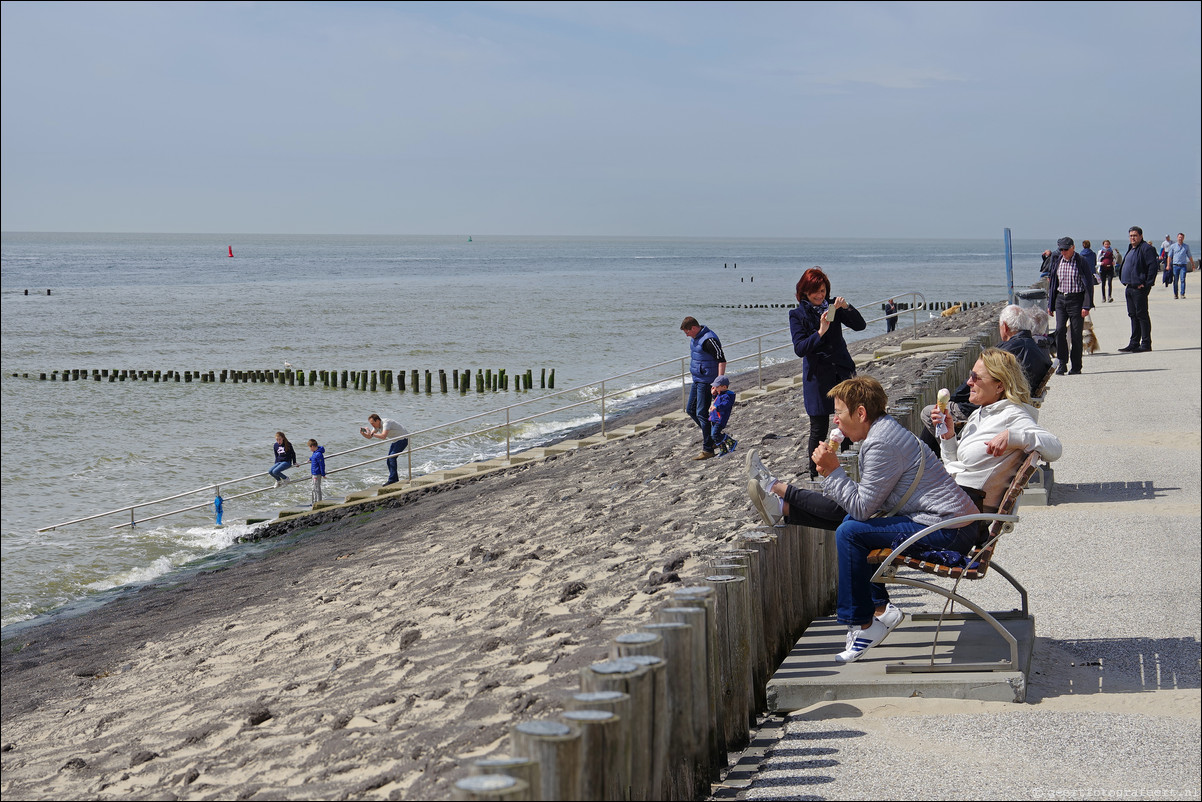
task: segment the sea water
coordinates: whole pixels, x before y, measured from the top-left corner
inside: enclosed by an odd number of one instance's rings
[[[550,441],[574,427],[600,420],[600,402],[564,408],[600,395],[592,383],[665,361],[666,368],[607,381],[606,393],[638,385],[641,393],[680,385],[680,360],[689,350],[679,322],[689,314],[720,334],[731,360],[754,353],[760,342],[733,344],[771,331],[762,347],[777,347],[770,360],[790,359],[787,311],[803,269],[823,265],[836,293],[878,318],[880,300],[918,290],[929,300],[1002,300],[1007,292],[1002,237],[995,241],[512,237],[388,237],[4,233],[2,252],[2,622],[6,626],[67,605],[94,603],[165,574],[235,558],[254,547],[236,543],[251,519],[309,503],[308,439],[315,438],[331,456],[366,443],[358,433],[371,412],[395,418],[417,434],[400,472],[426,473]],[[413,392],[362,391],[261,383],[39,381],[40,373],[102,370],[201,371],[282,369],[286,361],[299,370],[354,371],[472,371],[469,393]],[[301,465],[289,472],[295,483],[224,503],[224,526],[215,526],[211,490],[136,513],[138,517],[198,503],[196,511],[128,527],[129,512],[39,533],[39,528],[218,483],[225,497],[271,485],[266,476],[231,483],[270,468],[275,431],[287,433]],[[387,470],[378,462],[327,476],[323,494],[332,500],[383,482]],[[533,370],[534,390],[476,393],[474,374],[504,368],[510,375]],[[1042,242],[1018,242],[1015,251],[1019,287],[1036,279]],[[507,414],[487,412],[530,401],[507,415],[511,421],[554,408],[556,415],[503,428]],[[336,469],[384,453],[381,447],[328,460]],[[543,370],[554,369],[556,396],[538,386]],[[871,324],[861,337],[884,332],[882,321]],[[733,373],[755,367],[746,361],[732,364]],[[457,433],[466,439],[427,447]],[[607,400],[607,412],[630,400]]]

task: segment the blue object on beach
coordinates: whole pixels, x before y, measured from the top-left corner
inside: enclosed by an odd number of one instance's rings
[[[222,525],[223,505],[223,499],[219,494],[214,497],[214,506],[216,518],[216,525],[220,526]]]

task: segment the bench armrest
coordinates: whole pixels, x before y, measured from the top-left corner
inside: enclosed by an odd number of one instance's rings
[[[1009,523],[1016,523],[1021,519],[1016,515],[1007,515],[992,513],[978,513],[970,515],[957,517],[931,525],[913,534],[899,546],[893,550],[893,555],[878,566],[870,581],[880,583],[884,572],[892,566],[894,555],[901,555],[915,543],[933,533],[948,528],[958,528],[968,523],[976,521],[999,521]]]

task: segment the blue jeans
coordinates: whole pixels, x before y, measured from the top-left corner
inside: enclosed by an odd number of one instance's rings
[[[870,581],[878,566],[867,563],[867,555],[874,549],[889,548],[899,535],[911,535],[926,527],[905,516],[874,518],[863,522],[847,516],[836,530],[838,573],[837,602],[837,620],[848,627],[872,623],[875,609],[888,603],[889,597],[884,585]],[[979,529],[975,522],[957,529],[934,532],[922,541],[927,549],[949,549],[966,554],[975,542]]]
[[[1173,285],[1174,295],[1184,297],[1186,289],[1186,277],[1188,273],[1188,265],[1175,265],[1173,268]],[[1180,284],[1180,290],[1178,287]]]
[[[711,385],[694,381],[692,387],[686,409],[687,414],[697,423],[703,433],[703,451],[710,452],[715,452],[715,445],[712,435],[711,425],[708,419],[709,409],[712,402]]]
[[[389,471],[388,485],[399,481],[398,474],[398,459],[394,457],[386,460]],[[408,438],[403,438],[392,443],[389,451],[389,455],[398,454],[404,451],[408,444]]]
[[[284,480],[287,478],[283,472],[292,465],[288,462],[284,461],[282,462],[276,462],[269,471],[269,473],[275,480],[280,481]]]

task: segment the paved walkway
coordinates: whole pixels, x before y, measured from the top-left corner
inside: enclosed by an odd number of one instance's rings
[[[1161,286],[1152,292],[1153,352],[1121,355],[1130,329],[1122,297],[1092,314],[1102,351],[1086,357],[1083,376],[1055,377],[1040,422],[1064,441],[1064,457],[1056,464],[1051,506],[1021,508],[1022,522],[998,557],[1029,589],[1037,637],[1027,704],[915,698],[823,703],[799,712],[762,734],[763,758],[750,751],[739,768],[750,771],[750,785],[737,796],[751,799],[1200,799],[1200,650],[1202,595],[1199,576],[1200,478],[1202,372],[1199,295],[1179,301]],[[971,590],[1005,610],[1011,606],[1000,582],[983,581]],[[895,595],[903,607],[926,607],[928,594],[905,590]]]

